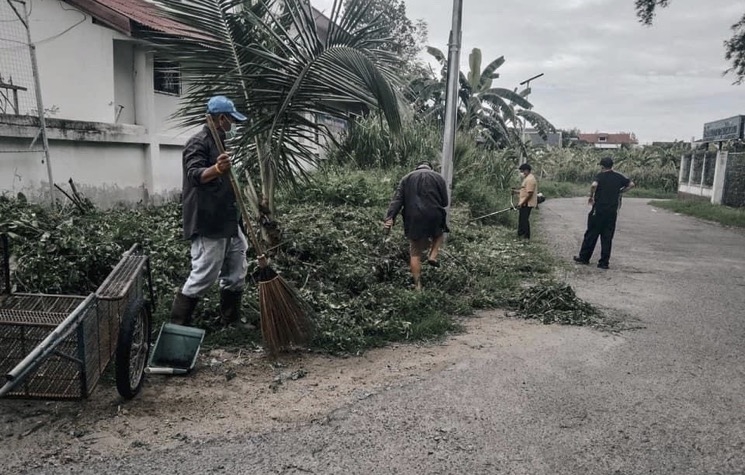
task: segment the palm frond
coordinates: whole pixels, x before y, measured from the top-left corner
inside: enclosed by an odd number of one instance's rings
[[[150,38],[159,56],[179,64],[182,77],[186,87],[177,116],[181,125],[196,125],[203,121],[206,103],[212,95],[222,94],[232,98],[238,108],[249,113],[250,122],[243,127],[235,144],[237,151],[252,168],[257,166],[281,182],[291,183],[304,178],[304,172],[316,162],[319,146],[329,139],[329,130],[315,119],[321,114],[345,120],[350,107],[358,110],[379,109],[393,131],[400,130],[398,82],[395,57],[379,48],[382,42],[380,25],[361,21],[370,7],[367,0],[347,0],[343,9],[341,0],[336,0],[331,10],[331,20],[327,37],[320,37],[313,11],[307,0],[188,0],[155,0],[167,15],[189,28],[200,32],[207,39],[179,38],[153,32]]]

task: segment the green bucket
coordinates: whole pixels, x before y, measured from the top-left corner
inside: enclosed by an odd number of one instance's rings
[[[200,348],[205,335],[205,330],[169,323],[163,323],[154,347],[151,352],[147,367],[145,371],[150,374],[187,374],[195,367]]]

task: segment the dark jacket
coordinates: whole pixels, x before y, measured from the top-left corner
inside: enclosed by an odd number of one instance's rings
[[[422,168],[407,174],[401,181],[396,191],[387,213],[386,219],[394,219],[403,207],[404,232],[409,239],[416,240],[438,236],[447,230],[446,225],[446,208],[448,204],[448,196],[446,183],[441,175],[427,168]]]
[[[622,174],[612,170],[608,170],[599,173],[594,180],[598,183],[594,198],[593,212],[605,214],[610,213],[617,213],[621,203],[621,190],[629,185],[631,180]]]
[[[210,238],[223,238],[238,236],[238,210],[234,193],[227,175],[219,177],[208,183],[200,183],[201,176],[204,171],[215,164],[219,155],[219,151],[206,125],[202,130],[189,139],[183,152],[183,183],[182,198],[183,202],[184,238],[191,239],[197,235]]]

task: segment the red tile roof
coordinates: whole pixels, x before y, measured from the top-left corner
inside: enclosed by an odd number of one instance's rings
[[[612,144],[638,144],[638,141],[633,133],[617,133],[613,134],[603,133],[580,133],[578,139],[582,141],[593,144],[601,143]],[[601,142],[601,137],[606,138]]]
[[[189,29],[182,24],[163,15],[162,11],[155,5],[145,0],[64,0],[68,3],[90,14],[100,22],[127,35],[131,36],[136,29],[140,27],[178,36],[183,36],[206,39],[207,38],[194,31]]]

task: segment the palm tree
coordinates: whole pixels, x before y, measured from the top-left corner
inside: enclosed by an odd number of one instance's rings
[[[257,219],[264,224],[272,222],[276,185],[293,184],[307,177],[306,171],[318,162],[317,148],[330,133],[314,119],[320,115],[346,119],[350,105],[380,111],[393,131],[400,130],[399,99],[396,90],[395,58],[380,47],[384,41],[375,22],[363,22],[369,3],[365,0],[335,0],[329,22],[323,21],[307,0],[155,0],[165,13],[185,26],[182,38],[152,32],[151,37],[159,55],[180,64],[183,81],[190,86],[182,98],[177,116],[182,125],[193,126],[203,122],[206,102],[212,95],[223,94],[234,99],[236,106],[248,113],[250,119],[233,144],[236,155],[242,157],[246,173],[246,194]]]
[[[497,70],[506,62],[503,56],[492,61],[482,70],[482,54],[480,48],[474,48],[469,56],[469,70],[466,75],[461,71],[458,92],[460,101],[459,122],[461,128],[467,130],[480,129],[481,138],[497,145],[521,143],[519,131],[521,117],[538,129],[543,134],[553,130],[553,126],[543,117],[531,110],[533,106],[525,97],[529,91],[527,89],[520,92],[493,86],[494,80],[500,78]],[[447,75],[447,58],[441,50],[428,46],[427,51],[441,64],[441,79],[421,78],[410,84],[410,93],[415,99],[415,104],[429,104],[428,113],[437,118],[444,114],[445,96],[445,79]]]

